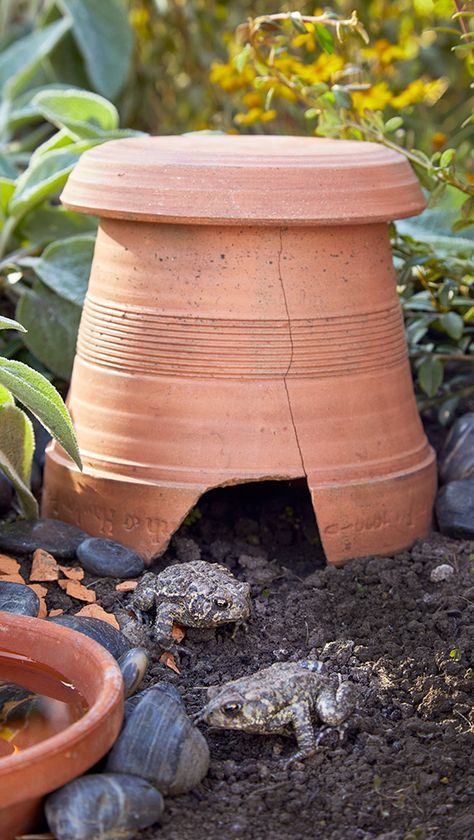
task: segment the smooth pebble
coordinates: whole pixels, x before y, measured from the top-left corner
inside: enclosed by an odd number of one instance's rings
[[[144,571],[144,561],[137,553],[119,543],[107,539],[93,538],[86,538],[79,546],[77,550],[77,557],[83,568],[91,574],[101,576],[126,579],[136,577]]]

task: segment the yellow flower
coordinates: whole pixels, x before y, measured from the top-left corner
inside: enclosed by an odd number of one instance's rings
[[[276,118],[277,114],[275,110],[264,111],[261,107],[255,107],[244,113],[238,113],[234,118],[234,122],[238,125],[245,125],[243,126],[251,125],[257,122],[267,123]]]
[[[378,39],[372,47],[363,48],[362,53],[363,57],[368,60],[372,60],[384,68],[396,61],[407,59],[407,53],[406,48],[398,44],[393,44],[385,39]]]
[[[428,82],[421,79],[418,79],[410,83],[405,90],[394,96],[391,103],[394,108],[401,109],[420,102],[425,102],[429,105],[433,105],[443,94],[447,88],[448,84],[446,79],[439,79]]]
[[[357,112],[362,115],[366,109],[374,111],[383,110],[386,106],[392,102],[392,94],[386,82],[380,82],[363,91],[353,91],[352,96],[353,104]]]
[[[248,92],[243,97],[243,101],[244,105],[248,108],[261,107],[262,103],[262,97],[260,93],[256,92]]]
[[[211,64],[210,76],[210,80],[218,85],[225,91],[231,93],[249,87],[255,78],[256,74],[254,69],[248,65],[245,65],[240,74],[232,61],[226,64],[216,63]]]
[[[432,145],[435,150],[440,150],[444,146],[448,139],[446,134],[442,132],[434,132],[432,139]]]

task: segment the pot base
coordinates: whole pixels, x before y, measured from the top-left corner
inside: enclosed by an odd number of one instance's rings
[[[47,476],[43,501],[43,515],[64,520],[81,528],[93,536],[110,538],[139,552],[148,564],[165,551],[172,536],[204,493],[219,486],[263,480],[279,480],[306,477],[299,474],[284,475],[236,476],[233,481],[208,485],[165,483],[139,483],[115,477],[98,475],[96,471],[79,472],[54,444],[49,451],[46,464]],[[391,554],[409,547],[419,538],[428,535],[432,518],[432,499],[436,491],[436,465],[433,451],[428,446],[423,450],[424,460],[409,468],[380,478],[334,482],[323,481],[316,471],[306,476],[326,558],[329,564],[342,565],[351,559],[372,554]]]

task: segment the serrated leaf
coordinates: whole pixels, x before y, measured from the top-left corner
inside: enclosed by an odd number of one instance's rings
[[[443,382],[444,369],[442,361],[432,356],[427,356],[422,362],[418,368],[418,380],[420,387],[428,397],[434,397]]]
[[[4,316],[0,316],[0,330],[5,329],[15,329],[25,334],[26,330],[22,324],[15,320]]]
[[[54,22],[42,29],[37,30],[13,42],[0,56],[0,87],[4,100],[18,95],[33,75],[37,67],[52,50],[70,28],[72,22],[68,19],[62,19]]]
[[[36,518],[38,514],[38,505],[29,488],[32,461],[34,449],[34,435],[32,423],[23,411],[15,405],[4,403],[0,406],[0,467],[4,473],[14,486],[24,514],[27,518]]]
[[[331,33],[327,28],[320,24],[315,24],[314,30],[316,38],[320,46],[326,54],[330,54],[334,53],[335,46],[333,37]]]
[[[112,131],[118,128],[119,122],[118,112],[114,105],[103,97],[89,91],[73,90],[50,90],[36,94],[33,100],[33,105],[37,108],[44,118],[60,129],[65,129],[73,135],[77,140],[104,136],[104,132]]]
[[[75,434],[69,414],[63,401],[56,389],[41,373],[16,360],[8,360],[0,357],[0,383],[10,391],[14,397],[27,407],[50,433],[62,446],[80,468],[81,462]]]
[[[57,0],[58,5],[72,22],[72,33],[83,58],[88,75],[96,91],[109,99],[114,99],[120,92],[124,85],[128,75],[133,47],[133,36],[125,5],[121,0],[108,0],[101,2],[94,0]]]
[[[86,235],[67,238],[47,245],[40,258],[25,258],[21,264],[30,266],[46,286],[61,297],[79,306],[83,304],[87,290],[95,242],[95,236]]]
[[[77,335],[81,313],[80,307],[58,296],[39,281],[35,281],[32,288],[25,290],[17,306],[16,315],[28,329],[24,342],[27,348],[52,372],[66,381],[70,379],[73,365]]]

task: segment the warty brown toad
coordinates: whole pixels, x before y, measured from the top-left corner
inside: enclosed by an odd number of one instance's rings
[[[130,607],[131,614],[143,622],[148,616],[153,623],[153,636],[162,648],[169,651],[175,649],[172,634],[173,622],[185,627],[200,628],[213,628],[227,623],[240,622],[248,618],[251,610],[250,587],[248,583],[238,581],[230,571],[224,566],[199,560],[171,565],[158,574],[149,572],[144,575],[132,596]]]
[[[245,731],[249,733],[276,734],[290,734],[292,728],[298,742],[298,751],[291,757],[292,761],[308,757],[316,751],[319,739],[315,735],[312,719],[316,714],[322,723],[335,727],[344,722],[353,710],[352,687],[339,679],[339,687],[335,688],[324,673],[323,662],[302,660],[297,662],[286,662],[276,663],[251,675],[208,690],[209,701],[197,716],[197,720],[203,721],[213,727]]]

